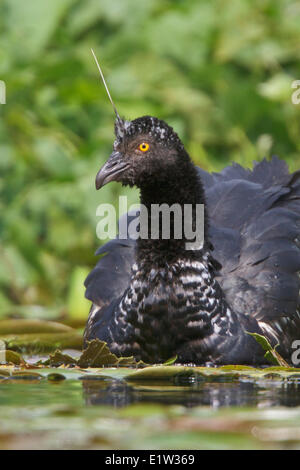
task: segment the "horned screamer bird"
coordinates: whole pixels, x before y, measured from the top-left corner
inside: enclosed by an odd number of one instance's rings
[[[104,255],[86,279],[86,297],[93,302],[85,332],[85,342],[97,338],[106,342],[113,353],[124,356],[131,355],[146,362],[159,363],[177,355],[177,362],[201,364],[265,364],[264,351],[247,332],[254,332],[264,335],[274,347],[279,342],[278,352],[291,363],[293,341],[300,338],[300,300],[299,296],[300,278],[300,171],[290,174],[286,164],[277,158],[255,164],[252,171],[235,164],[218,173],[210,174],[194,165],[176,133],[169,125],[155,117],[146,116],[130,121],[123,120],[116,114],[114,151],[95,177],[97,190],[112,180],[140,188],[140,202],[148,209],[153,204],[191,204],[194,210],[197,204],[205,204],[205,234],[203,246],[196,250],[185,249],[187,240],[174,238],[174,219],[171,218],[170,239],[115,238],[99,249],[97,254]],[[192,210],[192,222],[197,213]]]

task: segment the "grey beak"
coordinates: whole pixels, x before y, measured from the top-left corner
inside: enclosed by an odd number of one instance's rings
[[[118,177],[129,167],[129,164],[123,160],[121,153],[114,151],[110,156],[106,163],[100,169],[96,176],[96,189],[98,190],[106,184],[112,181],[118,181]]]

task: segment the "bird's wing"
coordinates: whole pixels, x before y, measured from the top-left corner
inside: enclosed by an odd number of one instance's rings
[[[96,255],[103,255],[94,268],[87,277],[85,281],[86,292],[85,294],[88,299],[101,306],[121,295],[129,285],[130,274],[132,265],[134,260],[134,240],[123,240],[115,239],[110,241],[96,251]]]
[[[95,255],[102,255],[95,267],[87,277],[84,284],[86,288],[85,296],[95,304],[101,307],[121,296],[129,284],[131,272],[131,268],[135,260],[135,240],[130,232],[130,225],[132,221],[139,214],[128,213],[119,219],[119,229],[121,224],[123,228],[127,226],[127,233],[123,233],[123,238],[121,239],[119,234],[115,239],[111,240],[97,250]]]
[[[209,175],[199,168],[200,176],[204,184],[210,221],[210,239],[214,247],[214,257],[221,263],[222,267],[219,273],[218,280],[226,296],[228,303],[235,312],[254,316],[258,320],[264,331],[275,339],[285,337],[286,347],[291,348],[290,339],[300,334],[299,294],[300,282],[299,276],[300,268],[300,171],[290,175],[287,166],[284,162],[275,157],[270,161],[264,160],[254,166],[252,171],[243,168],[236,164],[226,168],[221,173]]]
[[[111,240],[97,250],[95,255],[102,255],[95,267],[87,277],[84,284],[86,288],[85,297],[93,302],[88,319],[84,336],[90,340],[97,336],[101,330],[101,336],[105,341],[107,330],[107,326],[110,321],[117,303],[129,284],[131,272],[131,268],[135,260],[135,241],[129,232],[125,239],[120,239],[119,236],[115,239]],[[127,220],[122,223],[123,227],[127,224],[127,230],[129,231],[130,223],[137,215],[126,214]],[[122,219],[122,217],[119,222],[119,227]]]

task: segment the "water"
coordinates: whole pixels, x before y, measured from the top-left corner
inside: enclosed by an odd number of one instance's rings
[[[163,382],[149,385],[147,382],[133,386],[117,381],[100,384],[96,381],[87,380],[83,381],[83,394],[85,402],[88,406],[99,405],[108,405],[116,407],[123,407],[127,405],[139,403],[157,403],[165,405],[181,405],[186,407],[209,406],[214,408],[229,407],[279,407],[283,406],[290,407],[300,406],[300,382],[297,378],[292,380],[277,381],[273,380],[255,383],[246,381],[234,382],[227,381],[219,382],[197,382],[186,385],[168,386]]]
[[[300,449],[300,398],[298,378],[253,380],[248,378],[236,380],[221,378],[209,380],[181,379],[175,383],[162,381],[128,383],[119,378],[99,376],[64,380],[51,382],[44,378],[36,379],[7,379],[0,382],[0,448],[9,449],[27,448],[33,449],[202,449]]]

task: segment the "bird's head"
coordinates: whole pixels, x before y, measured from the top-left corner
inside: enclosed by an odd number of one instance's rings
[[[126,121],[116,118],[115,131],[116,139],[115,139],[113,151],[109,158],[99,171],[96,177],[96,188],[99,189],[109,182],[114,181],[120,182],[124,185],[136,186],[140,188],[144,186],[150,186],[154,181],[157,185],[168,179],[170,175],[179,172],[183,164],[189,161],[188,155],[185,151],[183,145],[175,131],[165,122],[154,117],[144,116],[131,121]]]

